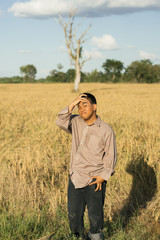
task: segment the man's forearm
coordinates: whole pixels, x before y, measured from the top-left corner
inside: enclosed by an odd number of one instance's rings
[[[75,106],[74,103],[72,103],[68,106],[68,110],[70,114]]]

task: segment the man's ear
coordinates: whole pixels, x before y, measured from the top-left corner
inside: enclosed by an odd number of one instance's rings
[[[96,111],[97,107],[97,105],[95,104],[93,104],[93,110]]]

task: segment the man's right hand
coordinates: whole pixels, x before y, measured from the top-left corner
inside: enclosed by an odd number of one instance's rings
[[[80,94],[69,106],[69,112],[71,112],[75,106],[79,104],[81,102],[86,102],[89,101],[85,98],[83,98],[88,96],[84,94]]]

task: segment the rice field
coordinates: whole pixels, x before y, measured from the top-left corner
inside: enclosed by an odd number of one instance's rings
[[[82,92],[89,92],[95,95],[98,103],[97,114],[114,129],[116,137],[118,156],[115,175],[108,180],[105,203],[105,218],[104,231],[106,239],[160,239],[160,141],[160,84],[117,84],[89,83],[81,84],[79,93],[73,93],[73,84],[0,84],[0,91],[0,240],[36,239],[55,231],[53,239],[66,239],[69,231],[67,215],[67,200],[66,196],[67,190],[70,155],[71,137],[55,125],[58,112],[66,106]],[[85,218],[86,232],[89,227],[87,212]]]

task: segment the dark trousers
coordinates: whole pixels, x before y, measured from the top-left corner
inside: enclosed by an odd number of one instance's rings
[[[90,186],[89,185],[83,188],[75,189],[75,188],[71,180],[69,178],[68,193],[68,213],[70,225],[71,232],[76,235],[78,236],[82,234],[83,234],[84,228],[84,223],[83,219],[85,208],[86,204],[87,205],[90,224],[90,233],[94,234],[99,233],[100,233],[103,228],[103,208],[105,196],[106,182],[107,181],[103,182],[102,186],[102,190],[95,191],[97,184],[94,184]]]

